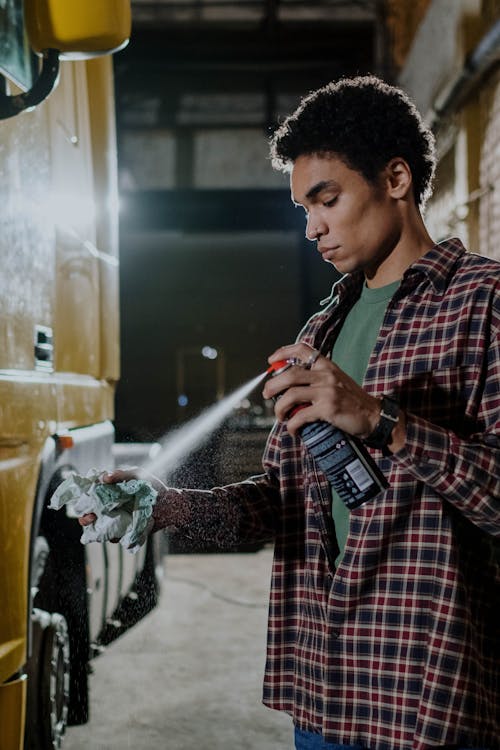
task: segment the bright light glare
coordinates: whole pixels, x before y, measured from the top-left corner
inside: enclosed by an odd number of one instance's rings
[[[189,400],[186,394],[180,394],[178,398],[178,405],[182,407],[186,407],[189,401]]]
[[[213,360],[217,358],[218,357],[218,353],[217,349],[214,348],[209,346],[204,346],[201,352],[203,357]]]
[[[45,217],[55,225],[66,228],[75,229],[83,227],[87,227],[94,224],[96,215],[96,207],[94,202],[91,197],[69,191],[65,193],[52,193],[47,196],[43,202],[42,210]]]

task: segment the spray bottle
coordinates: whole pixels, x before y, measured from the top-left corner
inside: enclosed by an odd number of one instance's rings
[[[372,499],[389,486],[387,481],[359,439],[347,434],[326,421],[319,421],[306,424],[299,431],[300,437],[305,446],[349,510],[353,509]],[[297,363],[292,360],[282,360],[271,365],[266,372],[274,377]],[[295,408],[292,413],[308,405],[304,404]]]

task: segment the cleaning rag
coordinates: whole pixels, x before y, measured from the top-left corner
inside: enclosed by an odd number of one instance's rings
[[[107,484],[102,483],[102,473],[92,469],[85,477],[74,473],[60,484],[52,496],[48,507],[57,510],[68,504],[76,516],[81,516],[90,513],[95,514],[97,518],[93,523],[84,527],[81,539],[82,544],[93,542],[103,542],[116,539],[130,552],[137,552],[144,543],[148,535],[153,508],[158,494],[149,481],[142,479],[132,479],[117,483]]]

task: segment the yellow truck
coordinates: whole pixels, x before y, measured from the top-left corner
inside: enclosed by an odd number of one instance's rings
[[[47,502],[57,485],[71,472],[113,466],[113,431],[114,388],[119,375],[117,179],[112,60],[109,54],[126,44],[130,31],[130,0],[24,0],[0,0],[0,460],[0,750],[53,750],[59,748],[67,724],[88,721],[88,660],[155,605],[158,591],[158,551],[151,544],[135,557],[117,545],[81,545],[79,521],[64,512],[47,510]]]

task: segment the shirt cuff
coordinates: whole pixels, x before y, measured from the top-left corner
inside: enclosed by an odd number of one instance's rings
[[[455,461],[452,443],[452,434],[446,430],[410,413],[406,413],[406,437],[405,446],[399,451],[393,454],[391,458],[401,466],[407,468],[414,477],[422,481],[431,482],[433,479],[437,480],[445,474],[449,474],[453,472]]]

